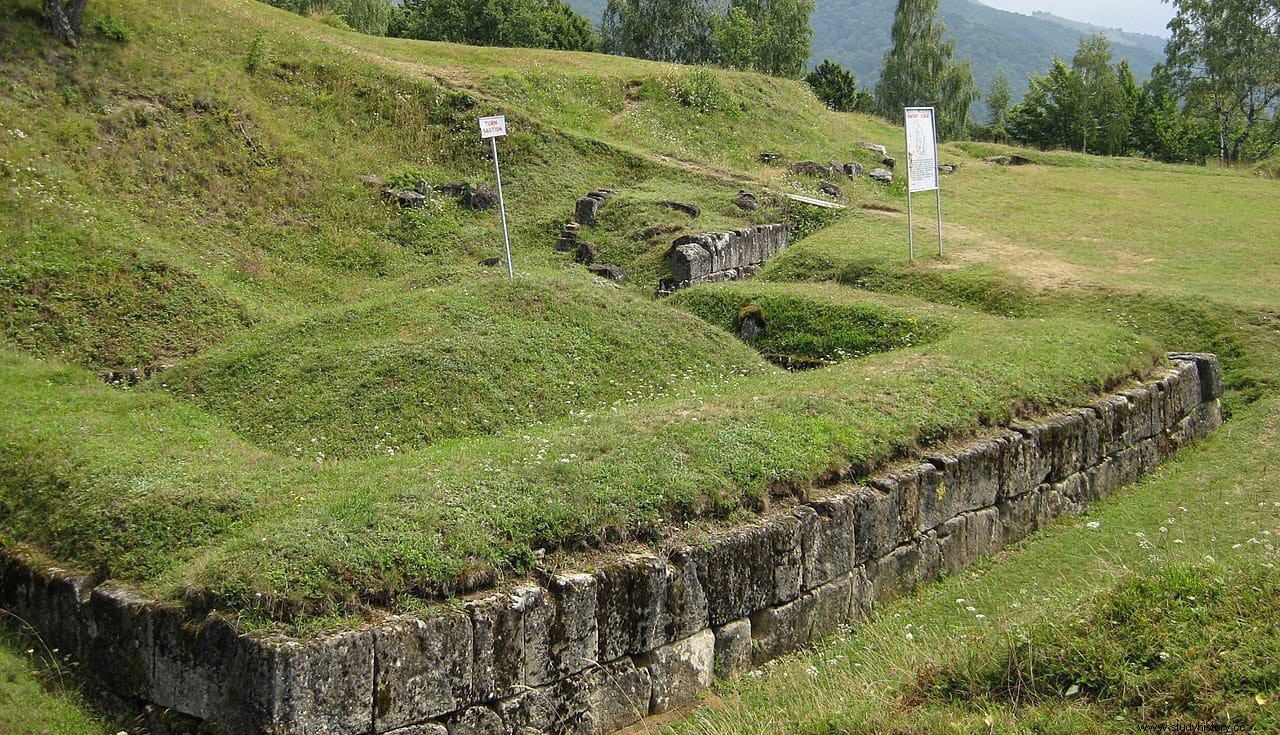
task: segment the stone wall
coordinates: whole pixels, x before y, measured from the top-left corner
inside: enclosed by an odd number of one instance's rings
[[[762,264],[785,249],[788,244],[788,231],[784,224],[769,224],[725,232],[715,232],[685,236],[676,240],[667,255],[667,262],[672,275],[660,283],[658,291],[667,293],[699,283],[734,280],[754,274]]]
[[[671,547],[659,555],[629,555],[591,572],[558,574],[548,581],[471,599],[429,618],[397,617],[367,628],[306,640],[240,635],[218,615],[191,621],[177,608],[146,600],[125,587],[34,564],[12,552],[0,553],[0,603],[38,628],[47,646],[74,653],[101,688],[158,712],[171,709],[170,727],[195,731],[202,720],[222,725],[227,733],[453,735],[464,733],[607,733],[694,700],[717,677],[750,668],[867,616],[876,604],[951,573],[1130,482],[1220,423],[1221,377],[1213,355],[1171,355],[1172,367],[1156,380],[1045,420],[1012,427],[952,453],[925,456],[923,461],[712,538],[707,545]]]

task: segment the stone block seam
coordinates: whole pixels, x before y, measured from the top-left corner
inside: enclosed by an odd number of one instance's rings
[[[594,571],[554,575],[549,582],[481,596],[427,618],[400,616],[370,627],[306,640],[240,634],[218,614],[191,621],[178,606],[146,599],[128,587],[34,564],[13,550],[0,550],[0,604],[36,627],[48,646],[74,655],[98,687],[127,701],[179,713],[191,731],[213,723],[230,735],[458,735],[462,733],[608,733],[694,701],[715,679],[746,670],[867,617],[876,605],[945,575],[952,574],[1132,481],[1220,424],[1221,371],[1213,354],[1173,354],[1170,366],[1157,379],[1038,422],[1023,423],[950,453],[925,456],[917,465],[889,472],[836,496],[813,501],[713,537],[707,544],[625,556]]]

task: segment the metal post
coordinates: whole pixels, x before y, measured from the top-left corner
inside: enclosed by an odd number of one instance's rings
[[[932,117],[933,126],[934,148],[935,158],[934,162],[935,170],[934,174],[936,184],[935,188],[937,216],[938,240],[938,256],[943,257],[942,217],[941,206],[941,183],[942,175],[940,170],[936,170],[940,162],[938,154],[936,107]]]
[[[906,165],[905,170],[907,181],[908,224],[909,246],[909,262],[914,262],[913,221],[912,199],[911,184],[911,147],[909,137],[907,133],[907,123],[904,110],[904,123],[905,161]]]
[[[514,271],[508,232],[508,227],[505,212],[505,208],[496,143],[496,137],[490,137],[491,149],[495,171],[495,176],[499,198],[500,209],[505,251],[509,274],[509,278],[514,279]]]

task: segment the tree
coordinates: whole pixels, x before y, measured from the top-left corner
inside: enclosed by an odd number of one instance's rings
[[[711,0],[608,0],[601,21],[604,50],[609,53],[653,60],[692,64],[711,62],[715,54],[711,40],[715,15]]]
[[[816,68],[807,75],[806,80],[818,98],[831,109],[844,112],[858,111],[871,113],[874,109],[874,97],[865,90],[859,90],[854,75],[837,63],[825,59]]]
[[[986,96],[986,103],[988,110],[988,123],[993,129],[1002,133],[1006,127],[1012,94],[1007,77],[1001,68],[996,73],[990,82]]]
[[[44,8],[46,17],[55,35],[63,42],[72,46],[77,46],[83,27],[83,17],[87,0],[44,0]]]
[[[954,42],[944,39],[945,27],[937,20],[938,0],[898,0],[892,31],[892,46],[883,58],[881,75],[875,94],[882,114],[897,122],[903,122],[903,107],[930,103],[937,107],[940,137],[953,138],[967,130],[969,108],[979,95],[968,62],[953,62]]]
[[[1172,0],[1176,13],[1169,25],[1171,36],[1166,48],[1169,68],[1181,94],[1191,107],[1206,110],[1215,124],[1219,159],[1224,162],[1240,160],[1256,131],[1274,129],[1280,95],[1280,0]],[[1251,154],[1264,158],[1280,141],[1273,137],[1253,147]]]
[[[391,29],[392,35],[416,39],[445,41],[475,45],[576,50],[596,50],[599,46],[599,40],[589,22],[561,0],[404,0],[397,20]]]
[[[341,18],[351,29],[371,35],[383,36],[387,34],[396,11],[390,0],[265,0],[271,5],[303,15],[329,11]]]

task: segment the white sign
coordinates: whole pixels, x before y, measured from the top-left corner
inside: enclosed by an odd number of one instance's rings
[[[486,139],[504,136],[507,134],[505,121],[505,116],[499,115],[479,118],[479,125],[482,139]]]
[[[905,108],[905,124],[907,151],[908,188],[910,192],[919,192],[939,189],[934,113],[934,108]]]

